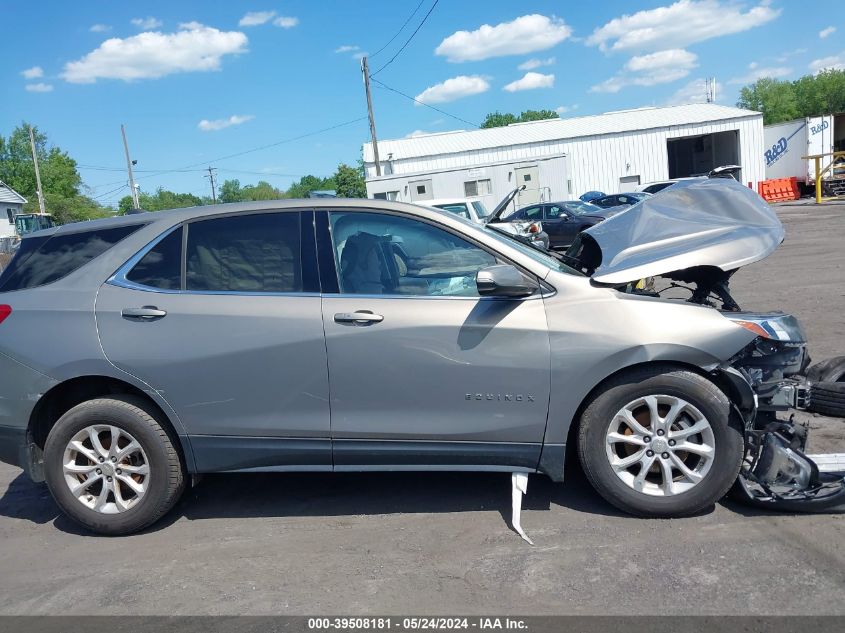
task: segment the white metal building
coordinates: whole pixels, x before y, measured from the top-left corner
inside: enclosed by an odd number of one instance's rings
[[[589,116],[514,124],[500,128],[446,132],[378,142],[382,175],[377,177],[371,142],[363,145],[368,197],[412,201],[456,197],[480,197],[490,209],[517,185],[527,185],[517,201],[520,206],[542,200],[563,200],[576,198],[589,189],[610,193],[631,190],[644,183],[702,173],[720,165],[735,164],[742,166],[741,181],[755,188],[765,175],[762,113],[714,104],[693,104],[667,107],[651,107]]]
[[[28,200],[0,180],[0,238],[7,237],[15,235],[15,215],[21,214],[23,206]]]

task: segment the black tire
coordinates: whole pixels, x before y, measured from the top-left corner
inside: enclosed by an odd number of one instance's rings
[[[737,478],[744,452],[744,440],[742,428],[732,420],[730,402],[725,394],[710,381],[695,373],[668,366],[653,366],[629,371],[609,381],[584,410],[579,423],[578,450],[584,472],[593,486],[605,500],[621,510],[638,516],[663,518],[687,516],[703,510],[725,495]],[[713,432],[715,450],[712,465],[702,480],[687,491],[667,496],[654,496],[635,490],[618,477],[611,466],[605,449],[607,433],[615,415],[630,402],[647,395],[665,395],[684,399],[698,409],[707,419]]]
[[[808,368],[806,375],[807,379],[812,382],[845,382],[845,356],[838,356],[816,363]]]
[[[53,498],[67,516],[91,531],[108,535],[122,535],[139,531],[155,522],[168,512],[178,500],[185,486],[186,479],[183,461],[176,447],[177,441],[148,409],[147,403],[138,397],[116,395],[87,401],[72,408],[59,419],[49,433],[44,450],[44,461],[46,481]],[[137,503],[125,511],[113,514],[103,514],[85,506],[71,492],[64,478],[63,461],[65,448],[75,434],[94,424],[108,424],[123,430],[133,436],[141,446],[149,462],[149,487]]]
[[[845,382],[817,382],[811,383],[810,394],[810,402],[808,409],[814,412],[834,417],[840,417],[845,418]]]

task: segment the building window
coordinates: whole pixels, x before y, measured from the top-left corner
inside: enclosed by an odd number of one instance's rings
[[[374,199],[387,200],[394,201],[398,200],[399,196],[399,191],[390,191],[386,192],[374,193]]]
[[[464,182],[465,197],[472,197],[488,195],[492,193],[491,181],[488,179],[482,179],[484,180],[468,181]]]
[[[426,186],[424,185],[418,185],[417,184],[416,189],[418,195],[424,195],[426,192]]]

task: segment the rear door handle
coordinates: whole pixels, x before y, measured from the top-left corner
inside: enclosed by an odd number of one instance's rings
[[[340,323],[353,323],[362,325],[382,322],[385,318],[381,315],[375,314],[369,311],[362,310],[350,313],[336,313],[334,316],[334,321]]]
[[[140,308],[124,308],[121,313],[122,317],[132,320],[145,321],[152,321],[166,316],[167,312],[154,306],[144,306]]]

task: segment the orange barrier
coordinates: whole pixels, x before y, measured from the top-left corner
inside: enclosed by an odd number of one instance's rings
[[[759,195],[769,202],[777,202],[791,200],[798,200],[800,197],[800,190],[795,176],[790,178],[774,179],[765,180],[758,183],[758,191]]]

